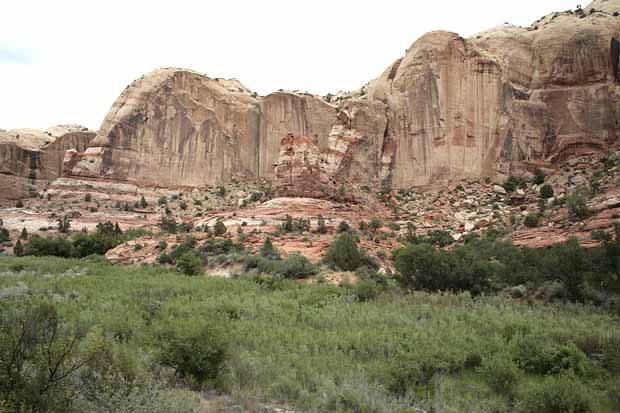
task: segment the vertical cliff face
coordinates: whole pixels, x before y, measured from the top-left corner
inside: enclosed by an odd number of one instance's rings
[[[506,133],[507,118],[502,107],[503,84],[499,64],[476,50],[469,48],[465,40],[453,33],[443,32],[432,32],[423,37],[411,47],[396,69],[387,77],[369,86],[370,99],[377,98],[384,94],[388,109],[389,134],[396,148],[393,165],[393,185],[397,187],[415,185],[422,185],[452,178],[480,176],[493,173],[493,165],[501,146],[501,135]]]
[[[78,151],[84,151],[95,136],[96,133],[78,125],[61,125],[49,129],[45,132],[31,129],[19,129],[7,131],[0,131],[0,191],[3,199],[18,199],[35,195],[46,186],[49,181],[61,176],[65,152],[70,149]]]
[[[465,39],[451,32],[430,32],[414,43],[403,58],[390,65],[381,76],[343,99],[326,100],[309,94],[277,92],[261,99],[237,82],[210,78],[187,70],[167,69],[155,71],[132,83],[115,102],[93,144],[85,151],[68,155],[66,169],[72,175],[130,181],[140,184],[171,186],[201,186],[224,182],[255,179],[282,180],[284,164],[293,167],[295,177],[312,176],[301,172],[305,168],[327,180],[391,187],[435,185],[463,178],[493,177],[500,178],[544,166],[552,167],[564,159],[587,152],[606,150],[617,143],[620,96],[619,80],[620,36],[620,0],[597,0],[581,12],[563,12],[546,16],[527,28],[503,25]],[[314,153],[319,165],[301,165],[299,154]]]
[[[299,137],[304,137],[315,140],[319,149],[325,149],[328,144],[328,135],[335,120],[337,111],[335,107],[314,96],[287,92],[277,92],[267,96],[260,101],[259,164],[259,174],[261,178],[274,179],[274,166],[278,159],[282,139],[290,134]]]
[[[239,82],[208,78],[190,71],[164,69],[153,72],[130,85],[117,100],[105,120],[93,145],[72,168],[73,175],[131,181],[140,184],[171,186],[203,186],[234,179],[252,179],[256,177],[259,120],[256,99]]]

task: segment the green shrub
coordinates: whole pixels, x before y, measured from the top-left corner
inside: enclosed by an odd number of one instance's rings
[[[13,252],[15,256],[22,256],[24,253],[24,248],[22,244],[20,239],[18,239],[14,247]]]
[[[24,206],[24,204],[22,200],[21,199],[17,201],[15,206],[17,207],[15,208],[23,208]]]
[[[92,195],[90,193],[86,193],[88,194],[85,194],[84,199],[85,202],[91,202],[92,200]]]
[[[394,263],[398,273],[397,280],[404,289],[421,289],[431,291],[469,291],[477,294],[491,289],[491,280],[500,269],[497,263],[491,260],[482,260],[469,248],[464,247],[452,252],[437,250],[430,244],[411,244],[407,247],[397,250],[394,254]]]
[[[370,222],[370,224],[369,224],[372,231],[375,232],[383,226],[382,222],[377,217],[373,217]]]
[[[573,221],[585,219],[590,215],[590,211],[587,205],[587,191],[584,189],[578,189],[566,197],[566,204],[568,209],[569,219],[573,220]]]
[[[546,199],[552,198],[554,195],[554,191],[550,184],[544,184],[540,189],[540,194],[541,198]]]
[[[323,261],[329,266],[334,269],[339,269],[345,271],[354,271],[363,264],[362,253],[358,248],[358,245],[353,236],[346,232],[344,232],[332,243],[326,252]]]
[[[603,350],[602,361],[603,366],[610,372],[617,375],[620,375],[620,337],[614,336],[609,339],[609,340],[605,345]]]
[[[188,251],[180,255],[176,260],[176,268],[181,272],[186,275],[199,275],[203,270],[203,259],[194,253],[194,252]]]
[[[319,215],[317,221],[317,226],[318,224],[317,231],[317,232],[321,234],[325,234],[327,231],[325,220],[322,215]]]
[[[9,242],[10,240],[10,235],[9,231],[5,228],[0,227],[0,243]]]
[[[227,229],[221,218],[218,217],[214,225],[213,232],[215,236],[222,236],[226,234],[227,230]]]
[[[162,232],[169,233],[173,233],[171,234],[177,233],[178,227],[177,221],[172,217],[170,217],[166,215],[161,217],[159,222],[158,225]]]
[[[280,261],[275,272],[285,278],[301,278],[313,275],[319,272],[318,271],[317,267],[308,260],[305,256],[298,254],[291,254],[286,260]]]
[[[165,196],[163,196],[159,198],[157,202],[159,206],[162,206],[167,205],[168,201],[168,198]]]
[[[529,228],[535,228],[539,226],[540,224],[540,215],[538,214],[529,214],[525,217],[524,221],[524,225]]]
[[[524,188],[526,187],[526,183],[522,178],[513,176],[510,176],[504,183],[503,185],[504,189],[508,192],[513,192],[518,188]]]
[[[544,339],[530,335],[527,335],[519,338],[516,342],[514,353],[516,361],[520,368],[529,373],[542,375],[553,374],[558,374],[565,371],[571,371],[576,374],[583,374],[588,363],[588,361],[584,353],[571,343],[561,344],[554,343]]]
[[[512,398],[515,392],[520,376],[520,372],[517,366],[507,354],[501,354],[490,357],[484,358],[479,369],[485,381],[494,392],[507,397]]]
[[[159,360],[163,365],[174,368],[178,376],[194,379],[198,384],[218,379],[224,373],[225,363],[228,357],[228,341],[223,324],[207,319],[172,319],[166,319],[163,326],[157,329],[156,336],[160,347]]]
[[[24,251],[24,255],[43,256],[54,256],[67,258],[74,257],[77,255],[74,247],[71,241],[61,237],[51,238],[47,238],[36,235],[34,235],[26,246]]]
[[[148,207],[148,204],[144,196],[142,195],[139,201],[139,206],[144,209],[144,208]]]
[[[244,248],[240,245],[235,244],[232,240],[228,239],[221,239],[211,238],[206,240],[204,244],[200,247],[200,251],[206,255],[212,256],[231,253],[232,252],[242,252]]]
[[[564,375],[546,377],[542,382],[528,387],[517,403],[517,411],[525,413],[589,413],[594,411],[590,393],[573,375],[563,374]]]
[[[274,260],[279,260],[280,258],[280,254],[276,248],[273,245],[272,241],[270,237],[267,237],[264,242],[261,248],[259,253],[261,257]]]
[[[347,221],[344,221],[344,220],[340,222],[339,225],[338,229],[340,233],[348,232],[350,230],[350,226]]]

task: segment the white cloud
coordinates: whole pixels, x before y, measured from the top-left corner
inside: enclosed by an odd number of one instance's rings
[[[57,123],[81,123],[96,130],[119,93],[135,78],[155,68],[173,66],[195,69],[213,77],[235,77],[260,94],[267,94],[280,88],[305,90],[319,94],[358,88],[379,74],[425,32],[438,29],[451,30],[465,36],[507,22],[527,26],[546,13],[574,8],[574,1],[556,0],[524,0],[517,2],[490,0],[453,1],[437,0],[430,2],[391,0],[375,1],[335,0],[291,1],[279,0],[165,1],[119,1],[20,0],[0,3],[0,128],[33,127],[43,129]],[[16,54],[19,64],[2,64],[2,50]],[[20,53],[30,59],[19,59]]]

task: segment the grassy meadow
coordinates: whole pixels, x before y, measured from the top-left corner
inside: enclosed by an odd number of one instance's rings
[[[49,257],[1,257],[0,270],[0,412],[27,411],[270,411],[274,405],[296,411],[391,412],[510,412],[615,412],[620,404],[620,319],[602,309],[581,304],[526,304],[501,295],[471,297],[470,293],[452,294],[405,293],[391,283],[370,299],[357,288],[324,284],[304,285],[292,280],[244,276],[234,279],[191,277],[163,267],[130,267],[109,265],[102,258],[68,259]],[[29,351],[21,351],[22,366],[8,365],[16,353],[14,344],[21,339],[30,331]],[[28,323],[42,327],[42,334],[27,329]],[[65,374],[50,375],[50,365]]]

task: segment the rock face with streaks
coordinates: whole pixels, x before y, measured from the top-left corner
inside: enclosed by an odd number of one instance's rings
[[[95,136],[94,132],[78,125],[59,125],[51,128],[44,132],[32,129],[19,129],[7,131],[0,131],[0,193],[2,199],[17,199],[36,195],[40,191],[52,180],[61,176],[63,168],[63,159],[67,150],[84,151]]]
[[[569,157],[593,151],[605,150],[617,142],[618,96],[618,37],[620,33],[620,18],[612,13],[620,10],[620,2],[616,0],[596,1],[581,13],[557,13],[545,17],[528,29],[505,25],[478,34],[467,40],[448,32],[431,32],[415,42],[404,57],[389,67],[381,77],[367,85],[369,98],[384,101],[388,108],[388,133],[396,149],[392,173],[394,187],[422,185],[468,177],[503,177],[544,166],[553,166]]]
[[[159,69],[133,82],[119,97],[105,119],[95,140],[87,149],[67,154],[64,170],[66,175],[131,182],[138,185],[202,187],[219,183],[268,179],[289,193],[314,191],[308,180],[337,183],[330,187],[353,183],[387,189],[444,184],[466,178],[490,177],[496,179],[533,172],[537,168],[552,169],[568,158],[607,150],[616,146],[620,114],[620,15],[620,0],[596,0],[583,10],[549,14],[527,28],[503,25],[465,39],[454,33],[439,31],[426,34],[410,47],[407,53],[359,91],[323,98],[304,93],[280,91],[261,98],[235,80],[212,79],[192,71],[177,69]]]

